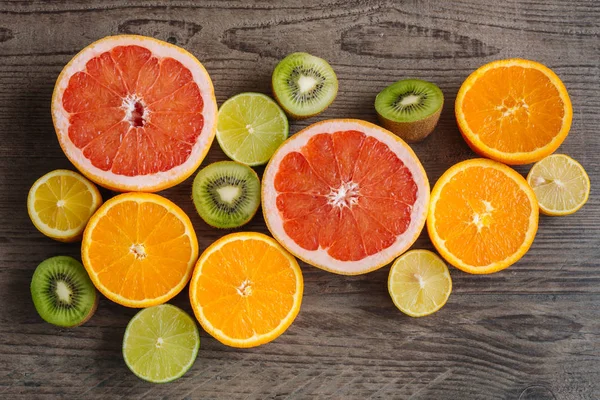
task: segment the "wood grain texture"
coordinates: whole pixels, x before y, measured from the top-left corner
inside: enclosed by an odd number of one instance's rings
[[[79,1],[0,1],[0,398],[168,399],[483,399],[560,400],[600,399],[600,198],[596,188],[600,178],[600,3],[593,0],[543,0],[363,1],[355,0],[275,1]],[[376,122],[373,99],[384,86],[408,76],[437,82],[447,97],[438,128],[426,141],[412,146],[424,164],[432,184],[452,164],[474,156],[460,137],[453,114],[453,103],[460,84],[477,66],[499,58],[522,57],[538,60],[554,69],[569,89],[574,109],[572,132],[559,150],[579,160],[589,173],[593,188],[588,204],[575,215],[561,218],[542,217],[537,237],[529,253],[515,266],[494,275],[472,276],[451,268],[455,288],[446,306],[433,316],[414,320],[394,308],[386,289],[388,267],[361,277],[339,277],[302,264],[306,289],[301,312],[292,327],[276,341],[257,349],[239,350],[223,346],[202,332],[201,350],[193,368],[177,382],[156,386],[141,381],[127,370],[120,352],[125,325],[136,312],[102,299],[96,315],[83,327],[67,330],[44,324],[36,313],[29,295],[29,281],[39,261],[59,253],[79,257],[79,245],[57,243],[39,234],[28,219],[25,202],[29,187],[39,176],[55,168],[72,168],[59,148],[51,123],[50,98],[55,80],[65,63],[80,49],[100,37],[119,33],[148,34],[185,47],[202,61],[213,78],[218,103],[241,91],[269,92],[270,73],[279,58],[293,51],[307,51],[328,59],[338,74],[341,87],[337,99],[323,115],[291,124],[292,133],[323,118],[350,117]],[[224,233],[207,227],[192,209],[190,180],[162,193],[179,204],[192,218],[202,250]],[[204,164],[226,158],[215,143]],[[260,215],[244,229],[267,232]],[[191,312],[185,291],[172,302]],[[414,247],[433,249],[425,233]]]

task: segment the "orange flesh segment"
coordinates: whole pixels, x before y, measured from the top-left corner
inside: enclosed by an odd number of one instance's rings
[[[89,245],[90,266],[100,282],[107,290],[130,300],[154,299],[164,295],[181,282],[187,272],[189,261],[192,255],[192,247],[189,236],[185,232],[185,227],[181,220],[161,205],[149,202],[124,201],[113,206],[103,218],[99,219],[93,231]],[[141,245],[146,256],[136,258],[135,245]]]
[[[409,226],[412,208],[417,198],[417,187],[411,173],[401,160],[383,143],[359,131],[340,131],[332,134],[326,133],[314,135],[300,151],[290,153],[283,158],[275,178],[275,188],[278,193],[277,206],[283,220],[286,233],[300,246],[307,250],[315,251],[321,248],[326,249],[330,256],[341,261],[356,261],[390,247]],[[341,191],[348,193],[342,203],[333,204],[332,196]]]
[[[215,328],[219,329],[228,337],[238,339],[248,339],[256,334],[260,335],[269,333],[276,329],[284,318],[288,315],[294,304],[294,296],[296,292],[297,279],[288,259],[277,249],[261,240],[249,239],[228,242],[208,257],[202,265],[202,273],[197,283],[197,299],[202,308],[205,317]],[[246,286],[249,290],[248,295],[243,295]]]
[[[189,70],[177,60],[168,57],[162,58],[155,57],[147,48],[133,46],[118,46],[91,59],[86,65],[85,71],[77,72],[71,77],[63,95],[63,107],[69,114],[69,137],[96,168],[127,176],[147,175],[169,170],[184,163],[188,159],[204,125],[202,95]]]
[[[465,170],[457,173],[443,188],[435,207],[435,224],[437,233],[449,251],[468,265],[485,266],[504,260],[516,252],[522,246],[530,223],[531,205],[528,197],[516,182],[497,169],[481,167],[470,167]]]
[[[548,77],[539,70],[517,66],[493,68],[477,78],[466,93],[462,105],[464,117],[471,131],[488,147],[507,153],[530,152],[547,145],[561,130],[565,113],[565,106],[556,87]]]

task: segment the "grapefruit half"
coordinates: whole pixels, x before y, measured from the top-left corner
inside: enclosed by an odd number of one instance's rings
[[[193,55],[181,48],[152,38],[133,35],[108,36],[91,44],[78,53],[63,69],[56,82],[52,100],[52,116],[59,142],[68,159],[87,177],[100,185],[116,191],[158,191],[176,185],[191,175],[201,163],[214,139],[217,108],[212,82],[204,67]]]
[[[277,240],[293,254],[308,263],[334,273],[352,275],[367,273],[386,265],[409,248],[422,231],[427,215],[430,192],[427,176],[418,158],[404,141],[385,129],[365,121],[349,119],[334,119],[313,124],[288,139],[275,153],[267,166],[263,177],[262,196],[263,213],[269,230]]]

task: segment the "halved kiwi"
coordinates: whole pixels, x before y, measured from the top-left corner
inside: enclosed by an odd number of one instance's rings
[[[201,170],[194,179],[192,192],[194,204],[199,215],[205,222],[214,227],[221,228],[235,228],[243,225],[250,221],[256,212],[260,203],[260,181],[253,169],[243,164],[232,161],[221,161],[209,165]]]
[[[297,119],[307,118],[318,114],[325,110],[335,99],[338,89],[338,81],[334,71],[326,60],[303,52],[297,52],[289,55],[279,62],[272,73],[272,87],[275,98],[290,117]]]
[[[90,319],[96,310],[98,302],[97,292],[84,267],[80,262],[71,257],[65,256],[58,256],[47,259],[39,264],[34,273],[30,286],[33,302],[38,313],[46,322],[63,327],[73,327],[81,325]]]
[[[432,132],[437,124],[442,110],[444,99],[442,91],[433,83],[417,79],[409,79],[399,81],[387,87],[376,96],[375,103],[375,108],[382,126],[408,142],[414,142],[422,140]]]

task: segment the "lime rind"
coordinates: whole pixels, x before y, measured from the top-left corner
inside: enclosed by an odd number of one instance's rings
[[[141,379],[154,383],[165,383],[173,381],[184,375],[192,366],[198,354],[200,343],[199,333],[195,320],[182,310],[175,306],[168,304],[164,304],[140,310],[132,319],[127,326],[124,337],[122,350],[125,363],[132,372]]]
[[[246,92],[232,97],[223,103],[219,111],[217,121],[217,140],[224,153],[233,160],[251,166],[256,166],[266,164],[279,146],[286,140],[289,134],[289,124],[286,114],[276,102],[268,96],[260,93]]]

